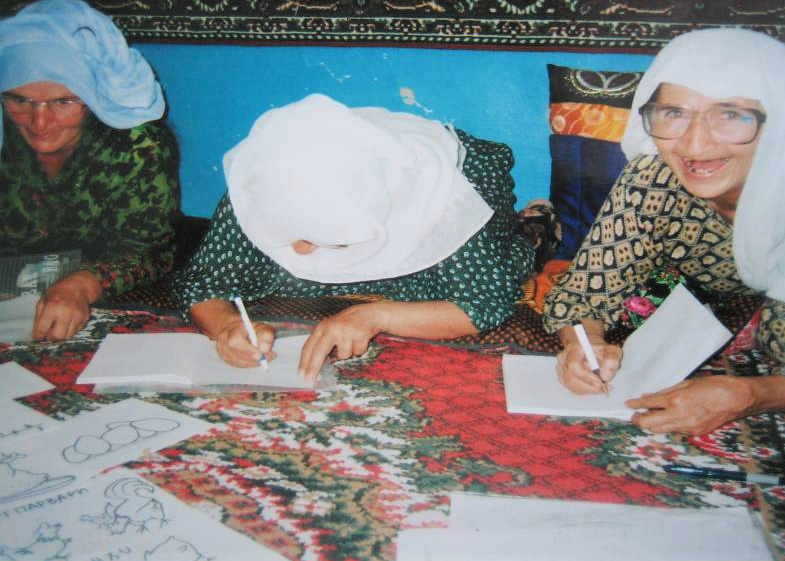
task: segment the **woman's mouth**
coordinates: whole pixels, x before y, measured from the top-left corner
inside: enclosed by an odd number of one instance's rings
[[[682,159],[683,165],[690,174],[701,177],[708,177],[723,169],[730,159],[728,158],[706,160]]]

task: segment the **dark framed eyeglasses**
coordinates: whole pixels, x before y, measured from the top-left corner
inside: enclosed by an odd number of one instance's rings
[[[729,104],[718,104],[700,112],[688,107],[656,103],[648,103],[639,108],[645,132],[652,137],[657,139],[670,140],[681,138],[687,131],[694,119],[702,118],[711,136],[718,142],[733,144],[748,144],[755,140],[766,118],[766,114],[756,109],[744,108]]]

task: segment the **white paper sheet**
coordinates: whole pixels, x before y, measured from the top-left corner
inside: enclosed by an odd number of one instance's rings
[[[46,431],[58,428],[59,422],[24,405],[13,401],[2,401],[0,405],[0,448],[16,441],[34,437]]]
[[[217,354],[214,342],[204,335],[192,333],[155,333],[151,334],[110,334],[104,340],[90,362],[76,381],[80,384],[118,384],[136,387],[166,385],[187,388],[220,385],[298,389],[314,389],[314,383],[301,379],[297,373],[301,349],[308,335],[277,338],[273,348],[277,355],[276,359],[268,362],[269,370],[260,367],[250,368],[237,368],[226,363]]]
[[[41,377],[18,364],[13,362],[8,362],[0,365],[0,400],[8,400],[33,394],[52,389],[54,386]]]
[[[106,406],[99,410],[81,414],[71,420],[59,424],[58,429],[0,447],[0,507],[69,489],[78,482],[94,476],[104,469],[141,457],[148,451],[155,451],[212,428],[211,424],[169,410],[162,406],[147,403],[134,399],[130,399]]]
[[[71,490],[40,498],[6,509],[0,507],[0,558],[40,561],[55,559],[77,561],[109,560],[180,561],[285,561],[284,557],[189,506],[131,472],[123,469],[118,469]]]
[[[14,298],[0,301],[0,341],[9,342],[24,342],[32,339],[32,330],[34,322],[36,304],[40,297],[38,294],[28,294]]]
[[[613,381],[610,395],[575,395],[561,385],[555,372],[556,357],[525,355],[505,355],[502,361],[507,409],[510,413],[522,413],[588,417],[605,417],[629,420],[634,412],[623,405],[626,400],[666,388],[682,380],[731,338],[732,334],[701,304],[680,284],[652,316],[628,338],[623,348],[623,360],[619,371]]]
[[[610,559],[628,559],[638,561],[761,561],[772,558],[763,535],[745,507],[706,509],[671,509],[595,503],[456,494],[451,497],[450,525],[448,529],[410,530],[400,533],[397,544],[397,561],[487,561],[504,560],[527,561],[606,561]]]

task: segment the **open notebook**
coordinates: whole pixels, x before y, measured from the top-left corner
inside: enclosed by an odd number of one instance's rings
[[[157,391],[193,388],[236,387],[243,389],[327,389],[334,380],[331,375],[332,367],[326,365],[316,382],[308,382],[300,378],[297,373],[301,349],[309,335],[301,335],[276,338],[273,349],[277,354],[276,359],[268,362],[269,371],[261,367],[247,368],[237,368],[226,363],[218,356],[214,342],[204,335],[193,333],[149,333],[145,334],[109,334],[100,345],[92,359],[77,380],[77,384],[111,385],[133,390],[152,389]]]
[[[508,412],[585,417],[607,417],[629,420],[634,411],[624,406],[625,400],[666,388],[684,379],[730,339],[731,333],[683,286],[679,285],[643,325],[628,338],[623,347],[623,360],[619,371],[612,382],[610,395],[575,395],[559,383],[556,373],[556,358],[551,356],[505,355],[502,362]]]

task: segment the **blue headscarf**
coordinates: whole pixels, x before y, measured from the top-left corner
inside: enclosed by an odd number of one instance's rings
[[[122,34],[110,18],[92,8],[80,0],[43,0],[29,5],[14,16],[0,20],[0,91],[7,91],[33,82],[50,81],[65,85],[88,106],[100,121],[111,127],[122,129],[131,128],[162,117],[165,105],[162,92],[151,68],[138,51],[129,48]],[[0,146],[2,146],[2,126],[0,122]]]

